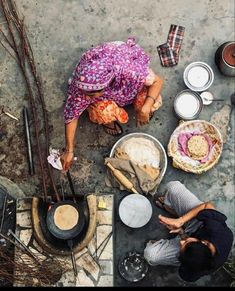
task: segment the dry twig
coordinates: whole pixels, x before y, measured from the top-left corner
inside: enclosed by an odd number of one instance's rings
[[[37,149],[38,156],[43,187],[44,200],[47,200],[48,192],[47,178],[49,175],[50,179],[51,185],[58,200],[59,200],[59,196],[53,177],[51,167],[47,161],[47,157],[49,153],[49,129],[48,114],[46,108],[42,83],[36,68],[33,52],[28,38],[26,32],[26,28],[24,22],[24,17],[21,17],[19,13],[15,2],[11,0],[1,0],[1,6],[6,25],[9,34],[4,33],[3,29],[0,26],[0,33],[2,36],[0,43],[4,48],[17,62],[25,80],[28,93],[28,99],[31,105]],[[39,126],[40,122],[39,113],[41,107],[41,113],[43,117],[42,124],[41,126],[44,128],[44,141],[42,136],[40,136],[40,131]],[[37,106],[39,103],[40,108]],[[45,144],[45,147],[41,146]],[[44,170],[47,169],[47,172]]]
[[[0,280],[4,282],[10,284],[15,284],[18,286],[26,287],[31,286],[50,286],[56,283],[60,278],[63,273],[66,272],[67,266],[59,261],[54,259],[53,260],[49,259],[42,261],[41,257],[35,254],[35,256],[38,256],[38,262],[34,260],[25,253],[25,251],[19,249],[17,252],[18,257],[14,259],[14,255],[13,251],[6,251],[6,249],[0,246],[0,262],[1,266],[0,271]]]

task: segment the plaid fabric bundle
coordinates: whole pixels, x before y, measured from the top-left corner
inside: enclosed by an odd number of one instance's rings
[[[175,25],[171,24],[169,32],[167,42],[157,47],[162,66],[166,67],[170,67],[178,64],[179,58],[179,54],[181,47],[184,35],[185,28],[182,26]]]

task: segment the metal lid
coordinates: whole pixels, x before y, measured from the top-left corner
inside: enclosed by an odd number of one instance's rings
[[[188,89],[186,89],[177,94],[174,101],[174,110],[177,116],[182,119],[185,120],[191,120],[196,119],[199,115],[202,109],[203,105],[202,100],[199,94]]]
[[[183,76],[185,84],[190,90],[201,92],[199,91],[204,91],[209,88],[212,84],[214,79],[214,74],[210,66],[207,64],[203,62],[194,62],[190,64],[189,64],[184,71],[184,75]]]

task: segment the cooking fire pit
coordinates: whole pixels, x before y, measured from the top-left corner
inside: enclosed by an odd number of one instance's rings
[[[47,215],[49,208],[55,203],[51,203],[44,202],[42,198],[33,197],[32,202],[32,221],[34,232],[35,237],[40,246],[47,251],[54,254],[63,255],[69,255],[71,252],[66,240],[59,239],[53,236],[49,230],[47,224]],[[88,244],[92,237],[95,231],[96,225],[96,195],[91,194],[86,197],[88,198],[78,202],[83,208],[85,220],[85,224],[81,232],[73,240],[73,247],[74,253],[78,252]]]

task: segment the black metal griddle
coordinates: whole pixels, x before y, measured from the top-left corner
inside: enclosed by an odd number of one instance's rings
[[[61,183],[61,188],[63,197],[63,201],[60,201],[51,206],[47,213],[46,222],[48,229],[53,236],[58,239],[66,241],[71,251],[71,257],[73,265],[74,273],[75,276],[77,276],[77,270],[76,263],[73,251],[73,239],[80,234],[83,230],[85,226],[85,217],[84,210],[82,204],[83,203],[77,204],[76,201],[76,196],[71,176],[69,171],[67,171],[67,175],[70,187],[73,197],[73,201],[69,200],[65,200],[64,196],[64,192],[62,184]],[[77,224],[72,228],[68,230],[60,230],[55,223],[54,218],[55,212],[57,208],[66,205],[70,205],[75,208],[79,215],[79,219]]]

